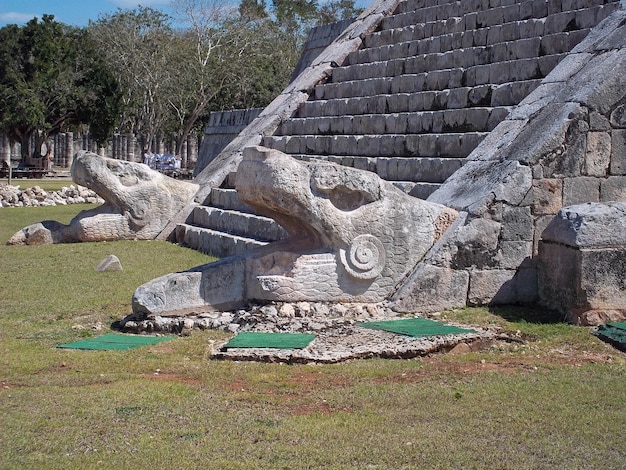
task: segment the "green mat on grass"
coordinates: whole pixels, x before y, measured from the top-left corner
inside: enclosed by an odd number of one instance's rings
[[[231,339],[228,343],[223,346],[223,349],[234,348],[266,348],[289,349],[300,349],[304,348],[315,338],[315,334],[283,333],[257,332],[241,332]]]
[[[440,322],[423,318],[411,318],[409,319],[394,320],[360,323],[359,325],[366,328],[381,330],[413,337],[423,337],[432,336],[453,334],[472,333],[474,330],[460,328],[460,327],[444,324]]]
[[[117,334],[107,334],[102,336],[96,337],[67,344],[62,344],[57,346],[58,348],[92,350],[125,350],[142,346],[151,345],[172,339],[174,337],[160,336],[127,335]]]
[[[626,350],[626,322],[611,322],[604,325],[600,325],[594,333],[597,336],[601,339],[610,343],[622,350]]]

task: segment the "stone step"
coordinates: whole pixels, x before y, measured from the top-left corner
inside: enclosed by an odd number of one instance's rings
[[[349,120],[358,115],[394,113],[413,112],[474,107],[504,107],[516,105],[536,88],[541,82],[541,78],[532,80],[511,82],[497,85],[481,85],[474,87],[466,87],[437,91],[426,91],[411,93],[385,94],[371,96],[308,101],[302,104],[296,113],[294,117],[305,118],[326,116],[331,117],[344,117]]]
[[[266,245],[267,243],[255,239],[233,235],[209,229],[186,224],[179,224],[176,229],[176,239],[178,243],[216,257],[225,257],[229,256],[240,255],[254,248]]]
[[[417,198],[425,200],[438,188],[442,185],[439,183],[419,183],[407,181],[392,181],[392,184],[405,193]]]
[[[542,33],[544,22],[539,20],[530,20],[514,27],[505,25],[501,27],[494,26],[488,29],[471,30],[463,33],[451,33],[438,36],[428,36],[423,39],[418,39],[363,49],[352,53],[343,65],[351,65],[372,61],[381,60],[385,57],[392,59],[411,57],[412,55],[442,53],[472,48],[487,47],[493,47],[507,42],[520,41],[541,38],[540,42],[542,46],[548,50],[564,45],[568,50],[572,49],[567,44],[576,44],[582,40],[591,28],[546,34]],[[523,47],[519,45],[515,47]]]
[[[598,0],[586,2],[566,2],[543,0],[532,0],[520,2],[505,2],[510,4],[496,6],[490,9],[485,0],[464,0],[427,7],[419,7],[411,8],[409,3],[400,4],[394,15],[384,18],[379,26],[379,30],[390,30],[407,26],[445,21],[451,18],[464,18],[466,30],[489,27],[536,18],[546,18],[546,34],[563,31],[567,26],[574,27],[578,24],[585,25],[592,21],[599,22],[595,19],[606,9],[604,0]]]
[[[225,210],[213,207],[199,206],[194,209],[192,216],[192,225],[210,229],[221,232],[244,237],[254,234],[256,239],[267,242],[286,238],[287,234],[273,219],[253,214],[230,210]]]
[[[208,205],[225,210],[231,210],[251,214],[255,214],[255,210],[241,200],[235,189],[231,188],[213,188],[209,196]]]
[[[554,54],[545,56],[507,61],[490,64],[472,66],[465,68],[460,67],[448,69],[441,69],[417,73],[406,73],[394,76],[387,76],[338,82],[330,82],[316,86],[314,92],[314,100],[325,100],[393,94],[415,93],[425,91],[438,91],[466,87],[473,87],[486,84],[499,85],[512,82],[533,80],[543,78],[561,61],[565,54]]]
[[[426,184],[419,190],[427,191],[426,187],[436,189],[428,185],[442,183],[465,163],[465,159],[461,158],[417,157],[377,157],[341,156],[318,156],[297,154],[291,156],[301,161],[320,160],[327,160],[339,164],[376,173],[383,179],[394,183],[411,183]]]
[[[507,116],[511,108],[507,107],[490,108],[486,107],[450,109],[435,111],[422,111],[387,114],[365,114],[353,116],[342,116],[294,118],[284,121],[274,134],[278,136],[293,135],[338,135],[369,134],[403,134],[465,132],[483,132],[490,131]]]
[[[333,136],[315,135],[280,136],[267,136],[263,138],[263,145],[280,151],[289,154],[352,156],[383,157],[395,157],[400,156],[417,157],[464,158],[483,140],[487,132],[465,132],[463,133],[440,133],[426,134],[338,135]]]
[[[505,41],[492,45],[482,46],[460,47],[443,52],[429,53],[421,53],[416,46],[410,47],[416,43],[409,43],[397,44],[398,49],[385,48],[382,52],[380,48],[357,51],[360,55],[347,65],[334,69],[331,83],[387,76],[394,76],[407,73],[422,73],[437,70],[457,68],[466,68],[474,66],[492,64],[521,59],[538,58],[547,55],[561,54],[569,51],[589,33],[589,28],[582,31],[562,33],[548,36]]]
[[[561,3],[566,11],[561,11],[560,2],[535,0],[504,6],[501,21],[491,25],[493,19],[500,20],[495,9],[480,11],[474,5],[471,11],[443,17],[437,20],[411,22],[410,17],[419,15],[419,11],[410,11],[397,14],[384,20],[377,31],[365,37],[363,49],[387,46],[408,41],[436,38],[434,42],[445,44],[451,40],[450,36],[457,36],[455,40],[460,40],[458,36],[464,35],[463,42],[465,48],[471,45],[484,45],[499,42],[498,37],[516,39],[544,36],[563,32],[592,28],[619,7],[619,2],[602,0],[569,0]],[[519,6],[519,14],[514,11]],[[485,20],[491,14],[493,18]],[[399,7],[407,4],[402,2]],[[393,22],[396,27],[390,27]]]

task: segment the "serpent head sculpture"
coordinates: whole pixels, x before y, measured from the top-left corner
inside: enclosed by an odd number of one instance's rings
[[[93,210],[82,211],[67,225],[54,221],[45,221],[25,227],[12,236],[7,243],[14,245],[25,245],[80,242],[90,242],[129,239],[154,239],[178,211],[191,201],[198,188],[196,184],[180,181],[166,176],[142,164],[101,157],[96,154],[82,151],[75,157],[71,170],[73,181],[94,191],[105,200],[104,204]]]
[[[224,308],[242,305],[251,300],[380,302],[391,294],[456,218],[457,213],[447,207],[410,197],[373,173],[322,161],[302,162],[275,150],[258,147],[246,148],[236,176],[236,186],[241,198],[261,214],[271,217],[283,226],[289,234],[288,238],[251,251],[244,256],[232,257],[182,273],[174,273],[154,280],[137,289],[133,302],[134,312],[151,313],[192,308]]]

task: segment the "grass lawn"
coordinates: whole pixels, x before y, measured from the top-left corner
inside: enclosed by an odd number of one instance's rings
[[[210,261],[207,256],[163,242],[118,242],[11,248],[2,244],[19,228],[45,218],[67,222],[83,205],[45,208],[0,209],[0,422],[0,469],[80,469],[103,468],[142,469],[413,469],[417,468],[466,469],[622,469],[626,458],[626,355],[599,341],[584,328],[562,324],[543,312],[527,308],[467,309],[444,313],[446,317],[477,325],[496,324],[527,339],[524,343],[500,344],[481,352],[437,355],[416,360],[362,360],[333,365],[289,365],[211,361],[212,343],[227,337],[224,332],[200,331],[152,346],[125,351],[77,351],[57,349],[55,345],[109,332],[110,324],[130,313],[131,294],[138,285],[159,275]],[[125,270],[120,273],[94,273],[94,268],[108,253],[118,255]]]

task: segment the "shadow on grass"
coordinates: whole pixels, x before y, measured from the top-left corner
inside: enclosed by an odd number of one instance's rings
[[[518,322],[523,321],[527,323],[538,324],[554,324],[567,322],[564,315],[554,310],[548,309],[544,307],[532,305],[498,305],[496,306],[489,306],[489,312],[510,322]]]

